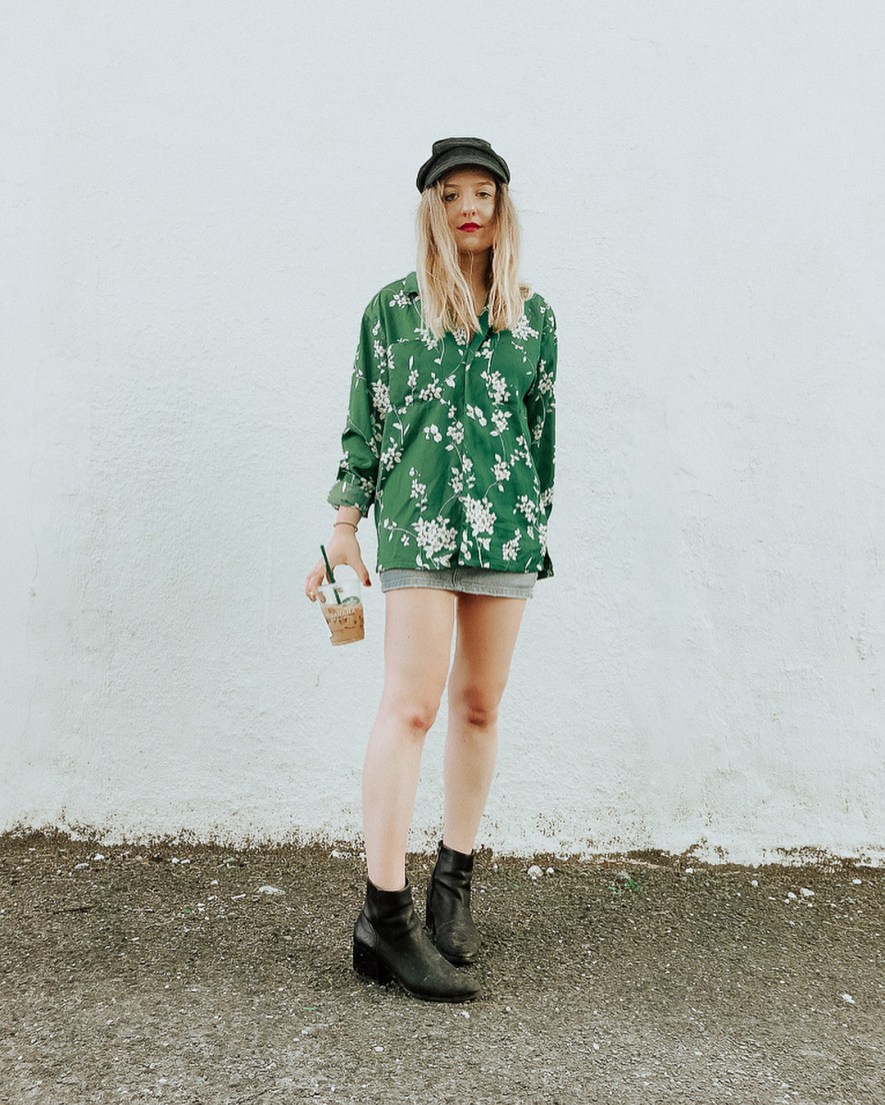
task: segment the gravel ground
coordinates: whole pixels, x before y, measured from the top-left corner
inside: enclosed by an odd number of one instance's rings
[[[477,856],[475,914],[484,936],[481,998],[468,1005],[431,1005],[362,981],[349,968],[349,938],[364,886],[361,857],[325,847],[258,849],[233,853],[214,846],[109,847],[62,837],[0,837],[0,1096],[1,1105],[77,1105],[155,1101],[193,1105],[378,1102],[543,1103],[842,1105],[885,1102],[885,981],[882,942],[885,871],[842,865],[758,868],[687,866],[687,860],[651,854],[595,860]],[[429,873],[429,857],[412,856],[409,869],[419,897]],[[533,880],[526,872],[534,862],[545,872]]]

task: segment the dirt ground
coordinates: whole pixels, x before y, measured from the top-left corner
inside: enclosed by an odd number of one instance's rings
[[[61,837],[6,836],[0,840],[0,1096],[1,1105],[84,1105],[145,1101],[195,1105],[445,1102],[568,1105],[575,1103],[843,1105],[885,1102],[885,978],[882,943],[885,872],[842,864],[797,868],[707,867],[663,855],[588,861],[547,857],[509,858],[478,854],[474,912],[484,936],[481,997],[469,1005],[433,1005],[360,980],[349,967],[349,939],[365,882],[361,858],[335,849],[287,847],[234,852],[211,846],[108,847]],[[414,855],[408,869],[420,899],[431,861]],[[545,872],[532,880],[526,870],[535,862]]]

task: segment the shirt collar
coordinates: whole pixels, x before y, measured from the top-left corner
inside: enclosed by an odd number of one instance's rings
[[[410,296],[419,297],[419,290],[416,271],[412,271],[404,278],[403,285],[403,291]],[[480,329],[478,333],[483,340],[488,333],[490,328],[488,316],[488,303],[483,308],[479,315]]]

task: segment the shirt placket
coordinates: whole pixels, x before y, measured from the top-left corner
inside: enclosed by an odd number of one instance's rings
[[[479,329],[473,336],[463,356],[461,363],[461,386],[459,390],[458,417],[462,419],[466,417],[467,393],[467,374],[478,352],[489,333],[489,324],[487,311],[484,310],[479,319]]]
[[[488,313],[485,309],[479,317],[479,329],[472,337],[462,357],[459,373],[458,386],[456,390],[456,417],[464,428],[464,436],[463,447],[464,455],[473,458],[477,457],[477,449],[474,440],[474,433],[479,431],[479,427],[475,420],[468,417],[466,411],[468,400],[468,374],[477,354],[489,334],[489,322]],[[458,497],[459,516],[457,521],[458,537],[458,548],[460,548],[461,538],[466,521],[464,506],[464,490]],[[483,414],[488,415],[487,411],[483,408]]]

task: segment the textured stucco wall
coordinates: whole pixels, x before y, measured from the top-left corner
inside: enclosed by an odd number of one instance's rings
[[[482,839],[503,850],[657,848],[754,861],[804,847],[880,859],[885,852],[885,628],[885,323],[883,319],[883,7],[876,3],[492,3],[450,10],[409,3],[7,3],[0,14],[2,268],[0,825],[86,827],[119,839],[182,833],[230,840],[358,836],[362,748],[380,686],[383,603],[377,590],[368,599],[369,642],[334,651],[299,588],[331,517],[323,498],[333,475],[360,311],[375,290],[413,266],[414,173],[434,137],[472,132],[490,137],[510,161],[526,239],[525,272],[557,308],[561,343],[558,495],[550,539],[558,577],[539,586],[527,616],[504,709],[500,764]],[[429,739],[413,843],[429,844],[437,833],[444,716]]]

